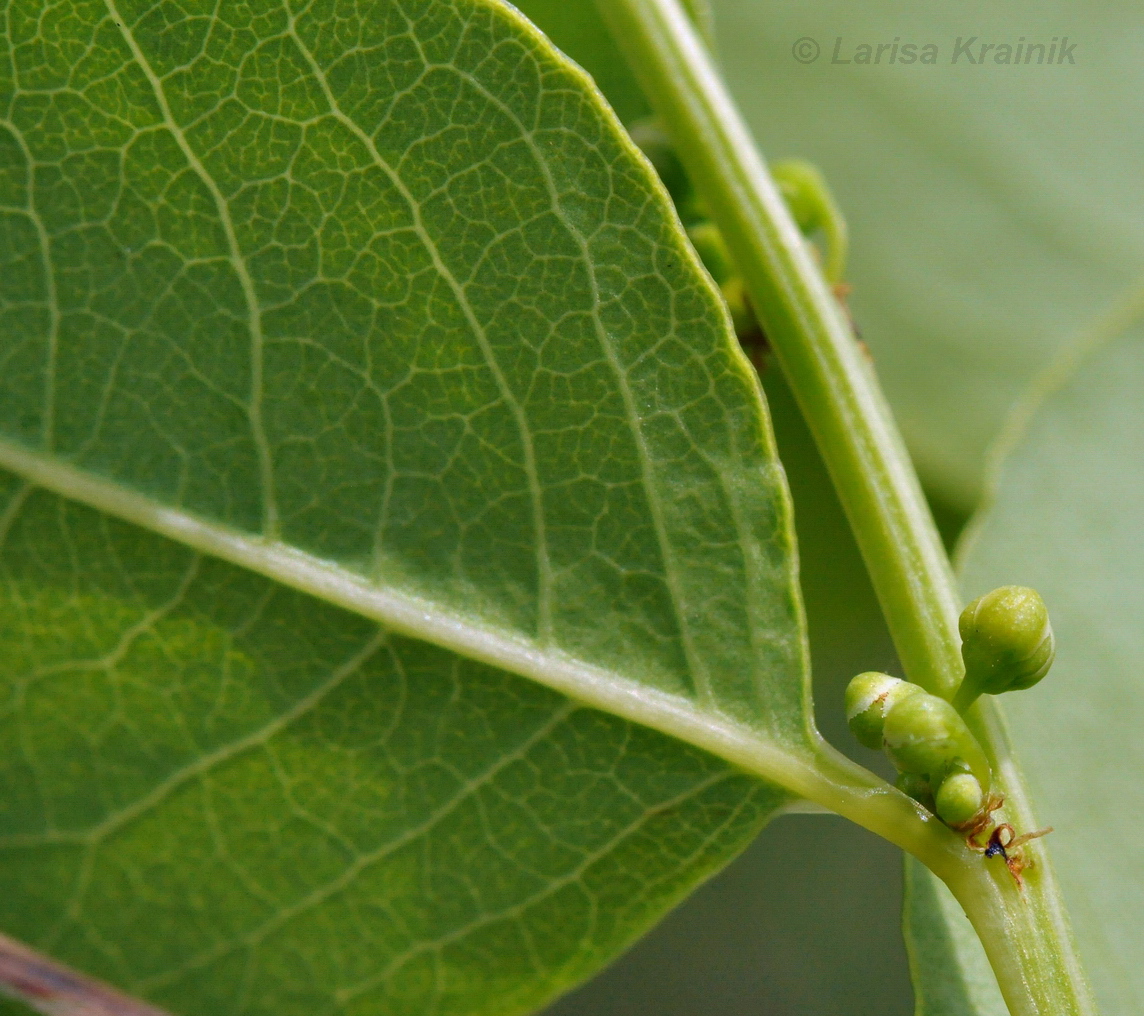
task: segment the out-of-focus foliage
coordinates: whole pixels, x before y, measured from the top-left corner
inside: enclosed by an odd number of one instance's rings
[[[1084,352],[1075,370],[1050,379],[1036,396],[1040,402],[1029,419],[1017,421],[992,500],[968,542],[962,572],[967,593],[979,593],[1007,580],[1037,587],[1047,602],[1058,638],[1058,658],[1051,673],[1032,691],[1006,697],[1005,708],[1042,820],[1056,827],[1050,840],[1073,926],[1102,1013],[1118,1016],[1144,1010],[1144,841],[1142,837],[1144,729],[1144,539],[1144,328],[1138,320],[1122,331],[1103,336],[1097,349]]]
[[[851,226],[851,305],[926,484],[949,503],[966,510],[977,504],[987,449],[1015,399],[1056,350],[1082,332],[1144,271],[1144,133],[1139,129],[1138,96],[1144,88],[1144,25],[1137,5],[1117,0],[947,4],[932,0],[907,6],[888,0],[859,4],[820,0],[794,5],[741,0],[714,0],[723,68],[767,158],[806,157],[821,166]],[[1060,44],[1065,36],[1073,62],[1050,66],[995,63],[1001,45]],[[890,62],[894,43],[938,46],[937,64]],[[794,58],[793,44],[806,36],[817,42],[819,56],[808,64]],[[878,65],[856,62],[862,44],[884,47]],[[953,61],[959,38],[976,60],[987,43],[984,62]]]

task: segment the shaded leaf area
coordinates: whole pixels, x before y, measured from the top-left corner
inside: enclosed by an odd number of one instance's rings
[[[594,0],[577,3],[568,3],[561,0],[523,0],[515,5],[545,33],[555,46],[575,60],[587,71],[623,123],[628,124],[651,114],[651,107],[599,14]]]
[[[487,0],[219,5],[108,3],[8,4],[0,54],[0,447],[110,483],[131,504],[159,504],[253,546],[297,552],[558,667],[570,659],[627,684],[674,694],[684,706],[794,753],[813,749],[787,493],[758,387],[662,191],[585,78],[507,6]],[[747,842],[786,797],[685,744],[588,709],[542,687],[425,644],[41,490],[7,486],[0,628],[5,660],[0,725],[0,926],[56,956],[180,1013],[506,1013],[533,1008],[604,963]]]
[[[380,2],[349,12],[331,3],[264,3],[201,17],[168,5],[78,6],[68,18],[11,10],[0,146],[6,246],[4,364],[0,420],[3,436],[196,516],[285,544],[459,616],[708,705],[797,745],[807,742],[799,624],[783,479],[776,464],[757,385],[731,341],[724,313],[653,178],[584,79],[508,8],[487,0]]]
[[[552,43],[586,70],[623,123],[628,124],[652,114],[651,106],[600,16],[595,0],[570,3],[559,0],[521,0],[515,5],[548,36]],[[684,8],[707,40],[714,43],[714,19],[709,0],[683,0]]]
[[[1139,776],[1144,767],[1144,687],[1140,666],[1144,653],[1144,545],[1140,538],[1144,485],[1144,331],[1138,322],[1089,351],[1074,373],[1042,390],[1040,405],[1006,454],[993,499],[963,555],[963,583],[968,596],[1009,581],[1036,587],[1047,601],[1057,639],[1057,659],[1051,674],[1032,691],[1006,696],[1004,706],[1042,822],[1055,826],[1050,845],[1083,959],[1104,1014],[1132,1013],[1144,1006],[1144,945],[1138,932],[1144,915],[1144,845],[1139,834],[1144,799]]]
[[[177,1012],[320,1013],[522,1012],[599,964],[741,846],[783,797],[695,749],[571,702],[539,685],[381,631],[367,621],[9,479],[4,499],[8,527],[0,576],[0,632],[6,664],[0,711],[0,922],[11,932]]]
[[[1139,52],[1144,35],[1135,5],[1121,2],[1017,2],[999,6],[877,2],[851,6],[820,0],[798,5],[766,5],[743,0],[714,0],[724,69],[765,154],[771,158],[806,157],[821,166],[852,228],[851,305],[926,485],[947,501],[967,511],[979,502],[986,452],[1012,404],[1041,369],[1144,270],[1144,181],[1137,169],[1144,157],[1144,141],[1136,123],[1135,100],[1144,82]],[[805,36],[817,41],[818,59],[802,64],[793,55],[794,42]],[[1074,63],[1048,65],[1049,47],[1066,35]],[[929,42],[938,47],[935,65],[920,63],[921,48]],[[870,46],[870,63],[857,63],[861,45]],[[959,38],[970,54],[952,62]],[[913,63],[904,63],[906,44],[915,46]]]

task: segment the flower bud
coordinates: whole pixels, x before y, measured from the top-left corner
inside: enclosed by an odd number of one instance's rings
[[[819,170],[812,164],[803,160],[794,159],[770,164],[770,171],[791,214],[802,233],[809,233],[819,227],[822,214],[821,203],[816,197],[827,189],[825,180]]]
[[[821,229],[826,241],[824,272],[829,283],[841,283],[844,275],[848,244],[847,227],[822,174],[814,165],[801,160],[790,160],[771,164],[771,173],[800,231],[807,236]]]
[[[952,771],[942,782],[935,796],[935,808],[938,815],[947,825],[960,826],[970,821],[980,810],[984,802],[984,792],[980,783],[974,774],[966,766],[964,771]]]
[[[995,694],[1029,688],[1046,676],[1055,656],[1055,641],[1045,605],[1037,591],[1026,587],[1005,585],[971,602],[962,613],[959,623],[966,674],[953,701],[959,712],[964,712],[980,694]]]
[[[888,755],[900,771],[926,776],[932,786],[940,784],[956,758],[964,761],[984,792],[990,787],[991,775],[986,756],[959,713],[945,700],[924,691],[898,699],[884,715],[883,740]]]
[[[923,691],[920,687],[879,672],[865,672],[853,678],[846,689],[845,698],[847,721],[851,731],[861,744],[876,750],[883,748],[883,724],[886,713],[892,705],[901,699]]]

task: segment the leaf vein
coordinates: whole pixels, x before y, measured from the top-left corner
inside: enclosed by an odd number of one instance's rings
[[[323,70],[297,32],[294,15],[283,2],[291,37],[306,61],[329,105],[332,116],[361,142],[407,203],[417,233],[438,274],[448,285],[481,351],[502,399],[512,414],[521,440],[524,471],[527,478],[536,538],[537,596],[537,637],[542,645],[550,645],[553,637],[552,602],[552,572],[545,525],[543,498],[532,437],[525,411],[513,392],[463,286],[446,265],[437,245],[423,223],[419,204],[398,172],[383,158],[372,137],[340,108]]]
[[[278,535],[279,525],[272,456],[262,415],[263,383],[263,346],[262,315],[253,281],[239,244],[233,219],[227,202],[213,177],[209,174],[171,113],[163,85],[118,10],[116,0],[105,0],[107,8],[152,89],[165,124],[189,165],[207,189],[215,205],[230,253],[229,260],[239,282],[246,304],[251,343],[250,367],[251,371],[251,393],[247,411],[258,462],[263,504],[262,534],[270,539]]]

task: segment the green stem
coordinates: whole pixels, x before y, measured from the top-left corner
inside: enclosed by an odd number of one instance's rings
[[[819,446],[859,542],[908,679],[932,691],[950,695],[961,677],[957,627],[958,597],[946,555],[902,443],[862,348],[856,343],[844,314],[827,286],[707,54],[677,2],[669,0],[622,0],[598,4],[641,78],[744,279],[756,311]]]
[[[959,598],[951,568],[902,441],[868,361],[810,255],[707,52],[677,0],[598,0],[598,6],[672,137],[682,159],[719,228],[826,463],[860,547],[908,679],[950,698],[963,675],[957,628]],[[982,938],[1012,1016],[1080,1016],[1094,1012],[1042,840],[1027,848],[1038,862],[1021,893],[1003,868],[970,855],[966,863],[948,864],[942,857],[918,855],[954,890]],[[989,701],[971,708],[967,717],[989,755],[1011,818],[1020,830],[1032,828],[1034,820],[1028,794],[1013,759],[999,710]]]

